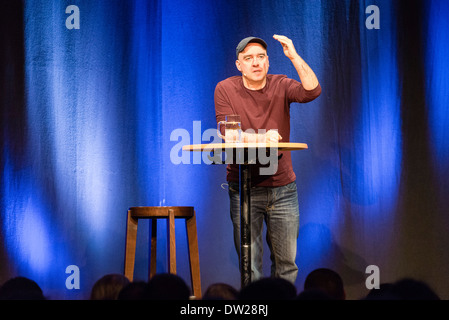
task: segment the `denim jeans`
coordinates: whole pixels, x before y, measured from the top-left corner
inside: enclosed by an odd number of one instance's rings
[[[299,208],[296,181],[281,187],[251,187],[251,282],[263,277],[263,222],[265,221],[267,229],[266,238],[268,246],[270,250],[271,268],[271,276],[283,278],[293,283],[295,282],[298,272],[298,268],[295,262],[297,247],[297,241],[299,229]],[[240,207],[239,184],[234,182],[229,182],[230,211],[234,229],[234,242],[237,252],[240,258]]]

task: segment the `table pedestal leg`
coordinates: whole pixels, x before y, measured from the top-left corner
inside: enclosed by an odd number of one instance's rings
[[[251,281],[251,219],[250,215],[251,205],[250,194],[251,178],[249,165],[245,164],[241,164],[240,167],[240,243],[240,257],[241,279],[241,286],[242,288],[248,285]]]

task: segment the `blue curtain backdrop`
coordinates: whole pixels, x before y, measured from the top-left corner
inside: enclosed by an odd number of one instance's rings
[[[215,127],[213,92],[217,82],[236,74],[234,48],[243,36],[256,35],[267,40],[271,72],[299,78],[272,34],[284,34],[292,39],[300,55],[309,63],[321,82],[323,93],[317,100],[305,105],[291,104],[292,141],[308,143],[309,150],[292,153],[300,200],[300,224],[297,263],[300,269],[296,287],[301,292],[305,276],[315,268],[326,267],[339,271],[346,285],[348,298],[358,299],[368,293],[365,283],[367,265],[378,265],[381,282],[391,282],[407,276],[426,281],[444,298],[449,298],[448,278],[449,270],[449,196],[449,128],[449,61],[449,2],[444,0],[401,1],[379,0],[248,1],[106,0],[10,1],[0,3],[0,105],[1,109],[0,176],[0,284],[19,274],[36,280],[49,298],[70,299],[88,298],[93,283],[107,273],[123,273],[126,212],[129,206],[185,205],[196,208],[203,290],[212,283],[224,282],[240,288],[238,261],[233,246],[224,166],[205,164],[200,154],[173,153],[188,160],[189,164],[174,164],[170,156],[179,144],[202,143],[202,132]],[[148,224],[142,222],[139,228],[135,280],[147,279]],[[177,222],[178,274],[189,283],[189,275],[183,222]],[[80,268],[80,289],[66,288],[66,268],[72,264]],[[67,29],[68,5],[79,7],[80,29]],[[365,22],[372,14],[370,4],[379,7],[379,29],[368,29]],[[165,235],[159,235],[160,255],[165,255]],[[158,272],[166,271],[166,259],[162,256],[158,263]],[[265,271],[269,274],[269,252],[265,248]],[[172,134],[178,130],[188,134],[188,140]]]

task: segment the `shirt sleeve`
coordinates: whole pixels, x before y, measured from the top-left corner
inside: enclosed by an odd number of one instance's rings
[[[311,90],[306,90],[301,83],[293,79],[288,79],[287,89],[287,93],[288,101],[290,102],[294,102],[305,103],[310,102],[317,98],[321,93],[321,88],[320,84],[315,88]]]
[[[215,107],[216,121],[217,123],[225,120],[225,116],[231,114],[235,114],[233,113],[231,105],[224,89],[220,82],[218,83],[215,89],[214,96]]]

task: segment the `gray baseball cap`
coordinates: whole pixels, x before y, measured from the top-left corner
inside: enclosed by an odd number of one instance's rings
[[[236,56],[238,60],[238,57],[239,53],[243,51],[249,43],[260,43],[266,50],[267,46],[267,45],[265,41],[259,38],[255,37],[247,37],[240,41],[241,42],[237,45],[236,52]]]

